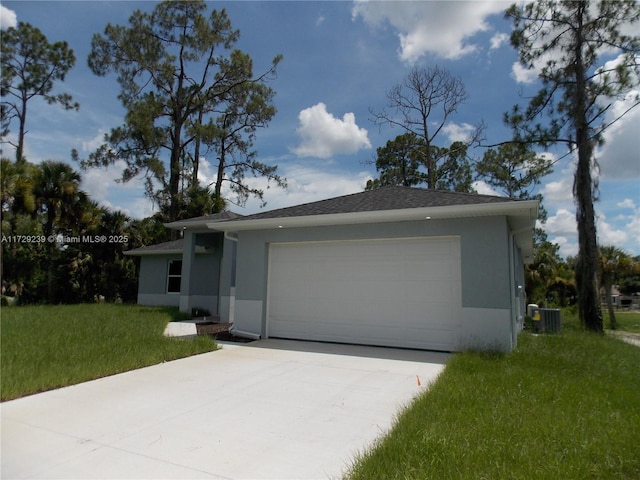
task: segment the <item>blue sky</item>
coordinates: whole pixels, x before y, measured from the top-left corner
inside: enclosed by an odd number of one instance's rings
[[[397,128],[379,127],[371,123],[369,109],[380,110],[386,103],[385,92],[403,79],[414,65],[445,68],[462,78],[470,99],[453,117],[438,142],[445,146],[465,133],[469,127],[483,120],[487,126],[485,145],[509,140],[509,132],[502,123],[502,113],[537,91],[534,72],[526,72],[517,66],[517,57],[508,40],[511,26],[502,16],[510,2],[359,2],[209,2],[209,8],[226,8],[234,28],[242,32],[238,47],[252,56],[256,73],[265,70],[276,53],[284,55],[276,80],[270,84],[277,92],[275,103],[279,111],[268,128],[258,132],[256,147],[261,161],[276,165],[289,184],[286,191],[273,186],[266,191],[267,210],[362,191],[368,179],[378,176],[370,163],[377,148],[402,132]],[[50,41],[66,40],[77,56],[76,66],[57,89],[71,93],[81,106],[79,111],[66,112],[58,107],[35,102],[29,111],[25,154],[34,163],[49,159],[70,161],[70,151],[75,147],[83,158],[98,146],[105,132],[122,124],[124,112],[117,99],[119,87],[114,76],[95,77],[86,66],[92,34],[102,33],[107,23],[126,25],[134,9],[151,10],[156,2],[102,1],[5,1],[1,2],[0,21],[3,29],[23,20],[41,29]],[[599,243],[618,245],[634,255],[640,254],[640,108],[634,109],[605,134],[607,142],[598,155],[601,168],[599,175],[600,200],[597,205]],[[578,253],[572,194],[573,158],[569,155],[557,161],[554,173],[544,178],[541,189],[549,216],[546,227],[550,240],[558,243],[564,256]],[[145,198],[141,179],[124,184],[115,183],[122,169],[83,171],[83,188],[99,203],[139,219],[153,213],[153,205]],[[251,199],[244,208],[231,205],[233,211],[244,214],[259,211],[259,202]],[[200,180],[209,183],[215,179],[211,165],[203,161]],[[567,152],[554,148],[546,153],[557,160]],[[623,111],[628,102],[616,100],[611,111]],[[493,193],[481,182],[476,186],[479,193]],[[250,184],[266,187],[264,179],[249,179]],[[478,148],[470,152],[479,159],[486,149]],[[12,156],[6,144],[2,154]],[[603,58],[603,62],[616,60],[612,56]]]

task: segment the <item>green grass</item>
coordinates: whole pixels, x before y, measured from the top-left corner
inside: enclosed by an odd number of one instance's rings
[[[1,358],[0,394],[3,401],[167,361],[214,350],[217,344],[207,336],[187,339],[167,338],[162,335],[168,321],[181,318],[176,309],[112,304],[91,305],[44,306],[2,307],[0,323]]]
[[[521,334],[517,351],[511,354],[461,353],[453,357],[437,381],[400,414],[393,429],[370,450],[359,457],[347,479],[637,479],[640,475],[640,349],[611,337],[569,329],[560,334],[550,335]]]
[[[618,325],[617,330],[636,333],[640,333],[640,311],[621,311],[615,311],[615,317]],[[605,308],[603,311],[605,328],[609,328],[610,325],[608,313]]]
[[[640,333],[640,311],[636,310],[616,310],[615,314],[618,325],[617,331],[623,332]],[[577,306],[563,308],[561,312],[562,324],[563,331],[582,331],[578,318]],[[604,328],[609,329],[610,325],[610,321],[608,312],[606,306],[602,305],[602,311]]]

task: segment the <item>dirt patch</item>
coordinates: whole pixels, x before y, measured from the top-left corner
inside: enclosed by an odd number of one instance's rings
[[[206,323],[196,323],[196,329],[198,335],[214,335],[226,332],[228,332],[232,324],[230,323],[217,323],[210,322]]]
[[[247,338],[234,335],[226,331],[227,332],[222,332],[212,335],[217,341],[221,341],[228,342],[245,344],[255,341],[254,339]]]
[[[608,331],[613,335],[628,343],[638,347],[640,347],[640,334],[636,333],[626,332],[616,332]]]

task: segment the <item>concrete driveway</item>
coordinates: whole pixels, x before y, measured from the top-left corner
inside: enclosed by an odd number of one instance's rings
[[[67,479],[169,478],[296,479],[339,478],[357,453],[364,450],[390,427],[399,409],[427,387],[443,369],[449,355],[442,353],[276,340],[264,340],[244,345],[228,344],[218,351],[158,365],[12,401],[1,403],[1,478],[6,479],[26,478]]]

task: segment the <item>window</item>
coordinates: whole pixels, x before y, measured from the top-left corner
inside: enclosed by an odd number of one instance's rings
[[[167,293],[180,293],[181,284],[181,280],[182,260],[170,260],[168,266],[168,270]]]

